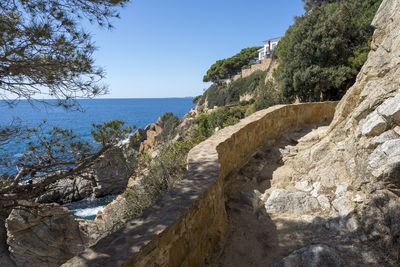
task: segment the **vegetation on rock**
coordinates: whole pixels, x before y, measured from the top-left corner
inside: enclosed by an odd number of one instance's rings
[[[197,102],[197,106],[203,106],[207,102],[207,108],[220,107],[239,102],[241,95],[251,94],[256,104],[250,105],[247,114],[277,104],[291,103],[297,100],[303,102],[333,100],[339,100],[354,82],[357,74],[364,63],[370,50],[370,44],[373,28],[370,24],[382,0],[359,1],[355,0],[303,0],[306,12],[302,17],[297,17],[294,24],[287,31],[278,45],[277,54],[279,65],[273,74],[273,79],[265,81],[265,73],[257,72],[248,77],[238,79],[229,84],[220,83],[220,79],[230,78],[235,72],[226,71],[226,62],[238,56],[218,61],[210,68],[203,80],[214,82]],[[237,73],[240,68],[236,68]]]
[[[239,78],[238,80],[234,81],[228,85],[222,85],[215,83],[203,94],[202,98],[199,102],[199,104],[204,103],[206,98],[208,103],[207,107],[211,109],[215,106],[219,107],[231,104],[235,104],[239,103],[241,95],[246,94],[252,94],[256,89],[258,87],[264,83],[265,76],[265,72],[261,71],[257,71],[247,77],[243,78]]]
[[[241,119],[245,117],[245,113],[246,109],[243,107],[235,107],[231,109],[227,108],[222,108],[215,111],[210,114],[206,114],[202,113],[197,118],[199,128],[198,130],[200,135],[207,137],[211,136],[215,131],[217,129],[221,129],[230,125],[236,124]]]
[[[188,152],[197,144],[204,140],[204,137],[196,135],[181,141],[174,141],[168,144],[165,144],[161,147],[159,155],[153,159],[147,152],[142,152],[139,158],[139,166],[148,170],[140,179],[137,183],[127,189],[124,193],[125,198],[128,203],[124,212],[124,219],[127,220],[140,215],[144,209],[148,207],[154,203],[171,188],[172,188],[175,182],[183,178],[186,171],[187,164],[186,159]]]
[[[382,0],[359,1],[355,0],[335,1],[312,1],[306,0],[306,14],[297,18],[295,24],[289,28],[279,44],[277,54],[280,64],[274,75],[285,98],[289,101],[294,101],[297,97],[301,102],[314,101],[337,100],[341,98],[350,86],[354,83],[356,76],[367,57],[370,45],[369,41],[374,30],[370,24]]]
[[[250,62],[252,60],[258,56],[258,51],[261,47],[251,47],[243,49],[237,54],[229,58],[225,59],[219,60],[214,64],[210,68],[207,73],[203,78],[203,82],[217,82],[223,79],[227,79],[240,72],[243,67],[248,65]]]

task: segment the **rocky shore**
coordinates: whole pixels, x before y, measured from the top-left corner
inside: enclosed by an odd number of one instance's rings
[[[12,210],[8,217],[4,219],[1,229],[6,237],[1,253],[0,265],[11,266],[15,265],[20,266],[58,266],[102,238],[120,227],[126,222],[127,218],[123,211],[129,209],[125,196],[123,192],[128,188],[138,182],[148,170],[139,166],[137,156],[143,152],[148,154],[153,158],[157,156],[161,147],[172,140],[181,140],[192,133],[196,127],[195,119],[187,117],[180,121],[171,129],[161,116],[157,122],[149,125],[144,129],[138,129],[125,143],[102,156],[85,176],[62,180],[52,187],[50,191],[38,198],[36,203],[26,202],[24,208]],[[75,219],[66,207],[60,204],[69,203],[91,197],[103,197],[111,194],[119,194],[114,201],[107,205],[103,211],[99,211],[95,220]]]

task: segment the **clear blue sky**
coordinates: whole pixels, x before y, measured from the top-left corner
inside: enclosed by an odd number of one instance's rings
[[[283,35],[286,30],[294,21],[294,16],[303,15],[303,6],[301,0],[200,0],[196,1],[188,0],[134,0],[125,9],[121,10],[121,19],[113,21],[115,27],[112,31],[102,30],[92,26],[89,30],[93,35],[93,40],[98,49],[95,53],[96,63],[105,68],[107,76],[104,82],[108,84],[111,92],[106,97],[114,98],[159,97],[182,97],[199,95],[210,84],[203,83],[202,78],[206,71],[216,60],[229,57],[237,53],[243,48],[254,46],[261,46],[263,40]]]

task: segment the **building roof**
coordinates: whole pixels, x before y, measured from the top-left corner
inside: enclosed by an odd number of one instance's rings
[[[269,41],[273,42],[274,41],[280,41],[282,37],[275,37],[277,38],[272,38],[264,41],[264,43],[267,43]]]

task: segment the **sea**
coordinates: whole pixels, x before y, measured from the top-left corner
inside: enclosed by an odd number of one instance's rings
[[[12,123],[18,123],[24,126],[33,127],[40,125],[46,119],[46,125],[51,126],[56,125],[61,128],[68,129],[72,129],[86,141],[92,142],[91,134],[92,124],[100,124],[106,121],[119,120],[123,121],[129,126],[134,126],[137,128],[144,128],[148,125],[157,121],[158,118],[167,112],[171,112],[181,118],[194,107],[191,96],[184,98],[135,98],[113,99],[82,99],[77,101],[83,111],[67,111],[61,108],[57,108],[52,105],[45,105],[35,101],[31,103],[26,100],[19,100],[14,102],[14,107],[10,108],[8,104],[4,101],[0,101],[0,125],[3,126]],[[66,205],[76,218],[94,219],[98,211],[103,210],[107,204],[113,200],[116,196],[110,196],[101,199],[91,198]],[[24,151],[24,145],[12,143],[4,148],[8,154],[18,158]],[[55,100],[45,100],[50,104],[56,103]]]

